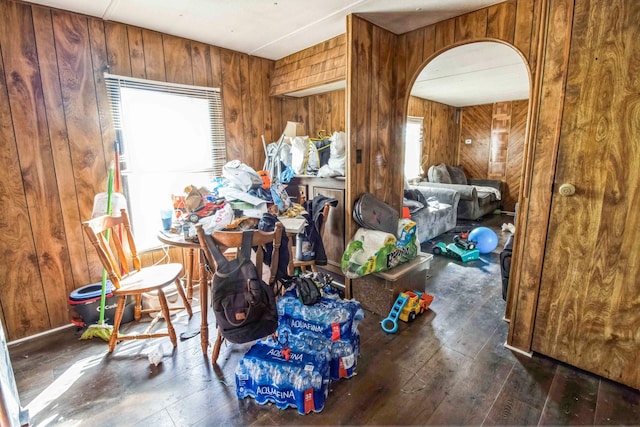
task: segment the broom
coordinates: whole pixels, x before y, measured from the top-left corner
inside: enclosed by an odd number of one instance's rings
[[[105,341],[109,342],[112,332],[112,326],[105,323],[106,288],[107,272],[103,267],[102,273],[101,286],[101,295],[99,317],[98,323],[89,326],[84,332],[80,338],[82,340],[91,339],[95,337],[101,338]],[[114,166],[112,161],[108,173],[107,196],[106,214],[111,216],[111,207],[114,179]],[[107,230],[105,234],[107,241],[109,240],[109,230]]]

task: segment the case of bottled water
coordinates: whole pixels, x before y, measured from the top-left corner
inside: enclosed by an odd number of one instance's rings
[[[236,391],[238,398],[253,397],[260,405],[271,401],[279,408],[295,407],[301,415],[307,414],[311,412],[320,412],[324,407],[325,401],[328,394],[329,376],[328,354],[322,351],[315,354],[292,350],[287,355],[279,345],[271,340],[263,340],[253,345],[240,361],[236,369]]]
[[[301,303],[291,290],[278,299],[279,325],[275,338],[270,337],[257,341],[240,361],[236,370],[236,391],[238,398],[253,397],[260,405],[271,401],[279,408],[295,407],[300,414],[322,411],[328,392],[329,381],[353,376],[356,369],[359,352],[360,338],[357,326],[364,317],[364,312],[359,303],[353,300],[343,300],[335,296],[326,296],[318,303],[308,306]]]
[[[355,373],[359,352],[359,339],[358,325],[364,317],[364,312],[358,302],[353,300],[344,300],[337,298],[323,297],[320,302],[309,306],[304,305],[296,298],[294,293],[287,293],[278,300],[279,321],[278,334],[281,343],[291,348],[299,351],[316,353],[320,351],[328,352],[331,379],[349,378]]]
[[[348,340],[340,340],[332,342],[321,335],[307,331],[292,333],[291,329],[286,325],[281,324],[277,332],[280,345],[284,348],[289,348],[295,351],[308,353],[316,355],[321,354],[328,360],[329,364],[331,380],[338,380],[342,378],[350,378],[355,372],[359,355],[359,349],[360,339],[359,334],[355,334]]]
[[[330,376],[332,380],[337,380],[343,378],[349,378],[353,376],[355,372],[359,355],[359,350],[360,338],[358,333],[349,340],[341,340],[331,343],[331,357],[329,361],[330,371]]]
[[[320,302],[308,306],[301,303],[294,293],[290,291],[278,299],[279,324],[288,326],[293,334],[308,331],[323,336],[331,342],[342,340],[349,340],[358,333],[358,325],[364,317],[364,312],[357,301],[323,297]]]

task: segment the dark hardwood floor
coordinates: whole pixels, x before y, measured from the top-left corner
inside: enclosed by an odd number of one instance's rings
[[[503,319],[505,304],[501,297],[499,253],[508,233],[500,231],[500,224],[514,220],[506,216],[492,216],[481,224],[495,227],[500,238],[499,246],[492,254],[481,255],[481,260],[464,264],[437,256],[432,262],[425,290],[435,296],[431,309],[410,324],[401,322],[397,333],[388,336],[380,327],[381,316],[368,312],[360,326],[361,350],[356,376],[332,383],[324,409],[318,413],[299,415],[295,409],[280,410],[273,405],[258,405],[253,399],[236,399],[234,369],[248,345],[223,347],[219,364],[213,366],[201,353],[199,336],[182,341],[173,352],[168,339],[123,342],[112,355],[107,355],[107,344],[99,339],[80,341],[78,331],[67,329],[10,346],[10,353],[22,404],[29,409],[32,425],[105,426],[334,425],[640,425],[640,392],[538,355],[530,358],[504,348],[508,325]],[[175,322],[178,332],[199,327],[199,312],[190,321],[181,315]],[[158,367],[149,363],[147,353],[160,345],[165,355]],[[448,233],[442,239],[450,239],[454,234]]]

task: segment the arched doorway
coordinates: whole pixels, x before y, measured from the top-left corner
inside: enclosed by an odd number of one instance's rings
[[[526,131],[528,102],[530,89],[528,68],[519,53],[509,45],[493,41],[480,41],[456,46],[439,53],[428,60],[414,80],[407,103],[407,116],[423,117],[422,150],[420,158],[405,152],[405,161],[419,161],[423,178],[430,166],[441,163],[461,165],[467,174],[475,178],[499,179],[505,182],[504,210],[513,212],[518,199]]]
[[[493,40],[479,40],[451,46],[431,55],[416,72],[408,87],[405,105],[405,118],[422,118],[422,142],[420,155],[405,151],[404,161],[419,162],[421,176],[417,179],[427,181],[427,172],[430,167],[442,163],[461,166],[468,178],[502,180],[504,189],[501,195],[503,210],[515,215],[520,195],[526,152],[529,123],[529,103],[531,84],[529,68],[521,53],[509,44]]]

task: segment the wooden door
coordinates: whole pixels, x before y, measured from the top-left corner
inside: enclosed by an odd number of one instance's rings
[[[576,0],[570,50],[568,74],[546,249],[533,337],[533,350],[635,388],[640,388],[640,212],[640,59],[640,2],[625,0]],[[559,194],[563,182],[575,185],[575,195],[566,197]]]

